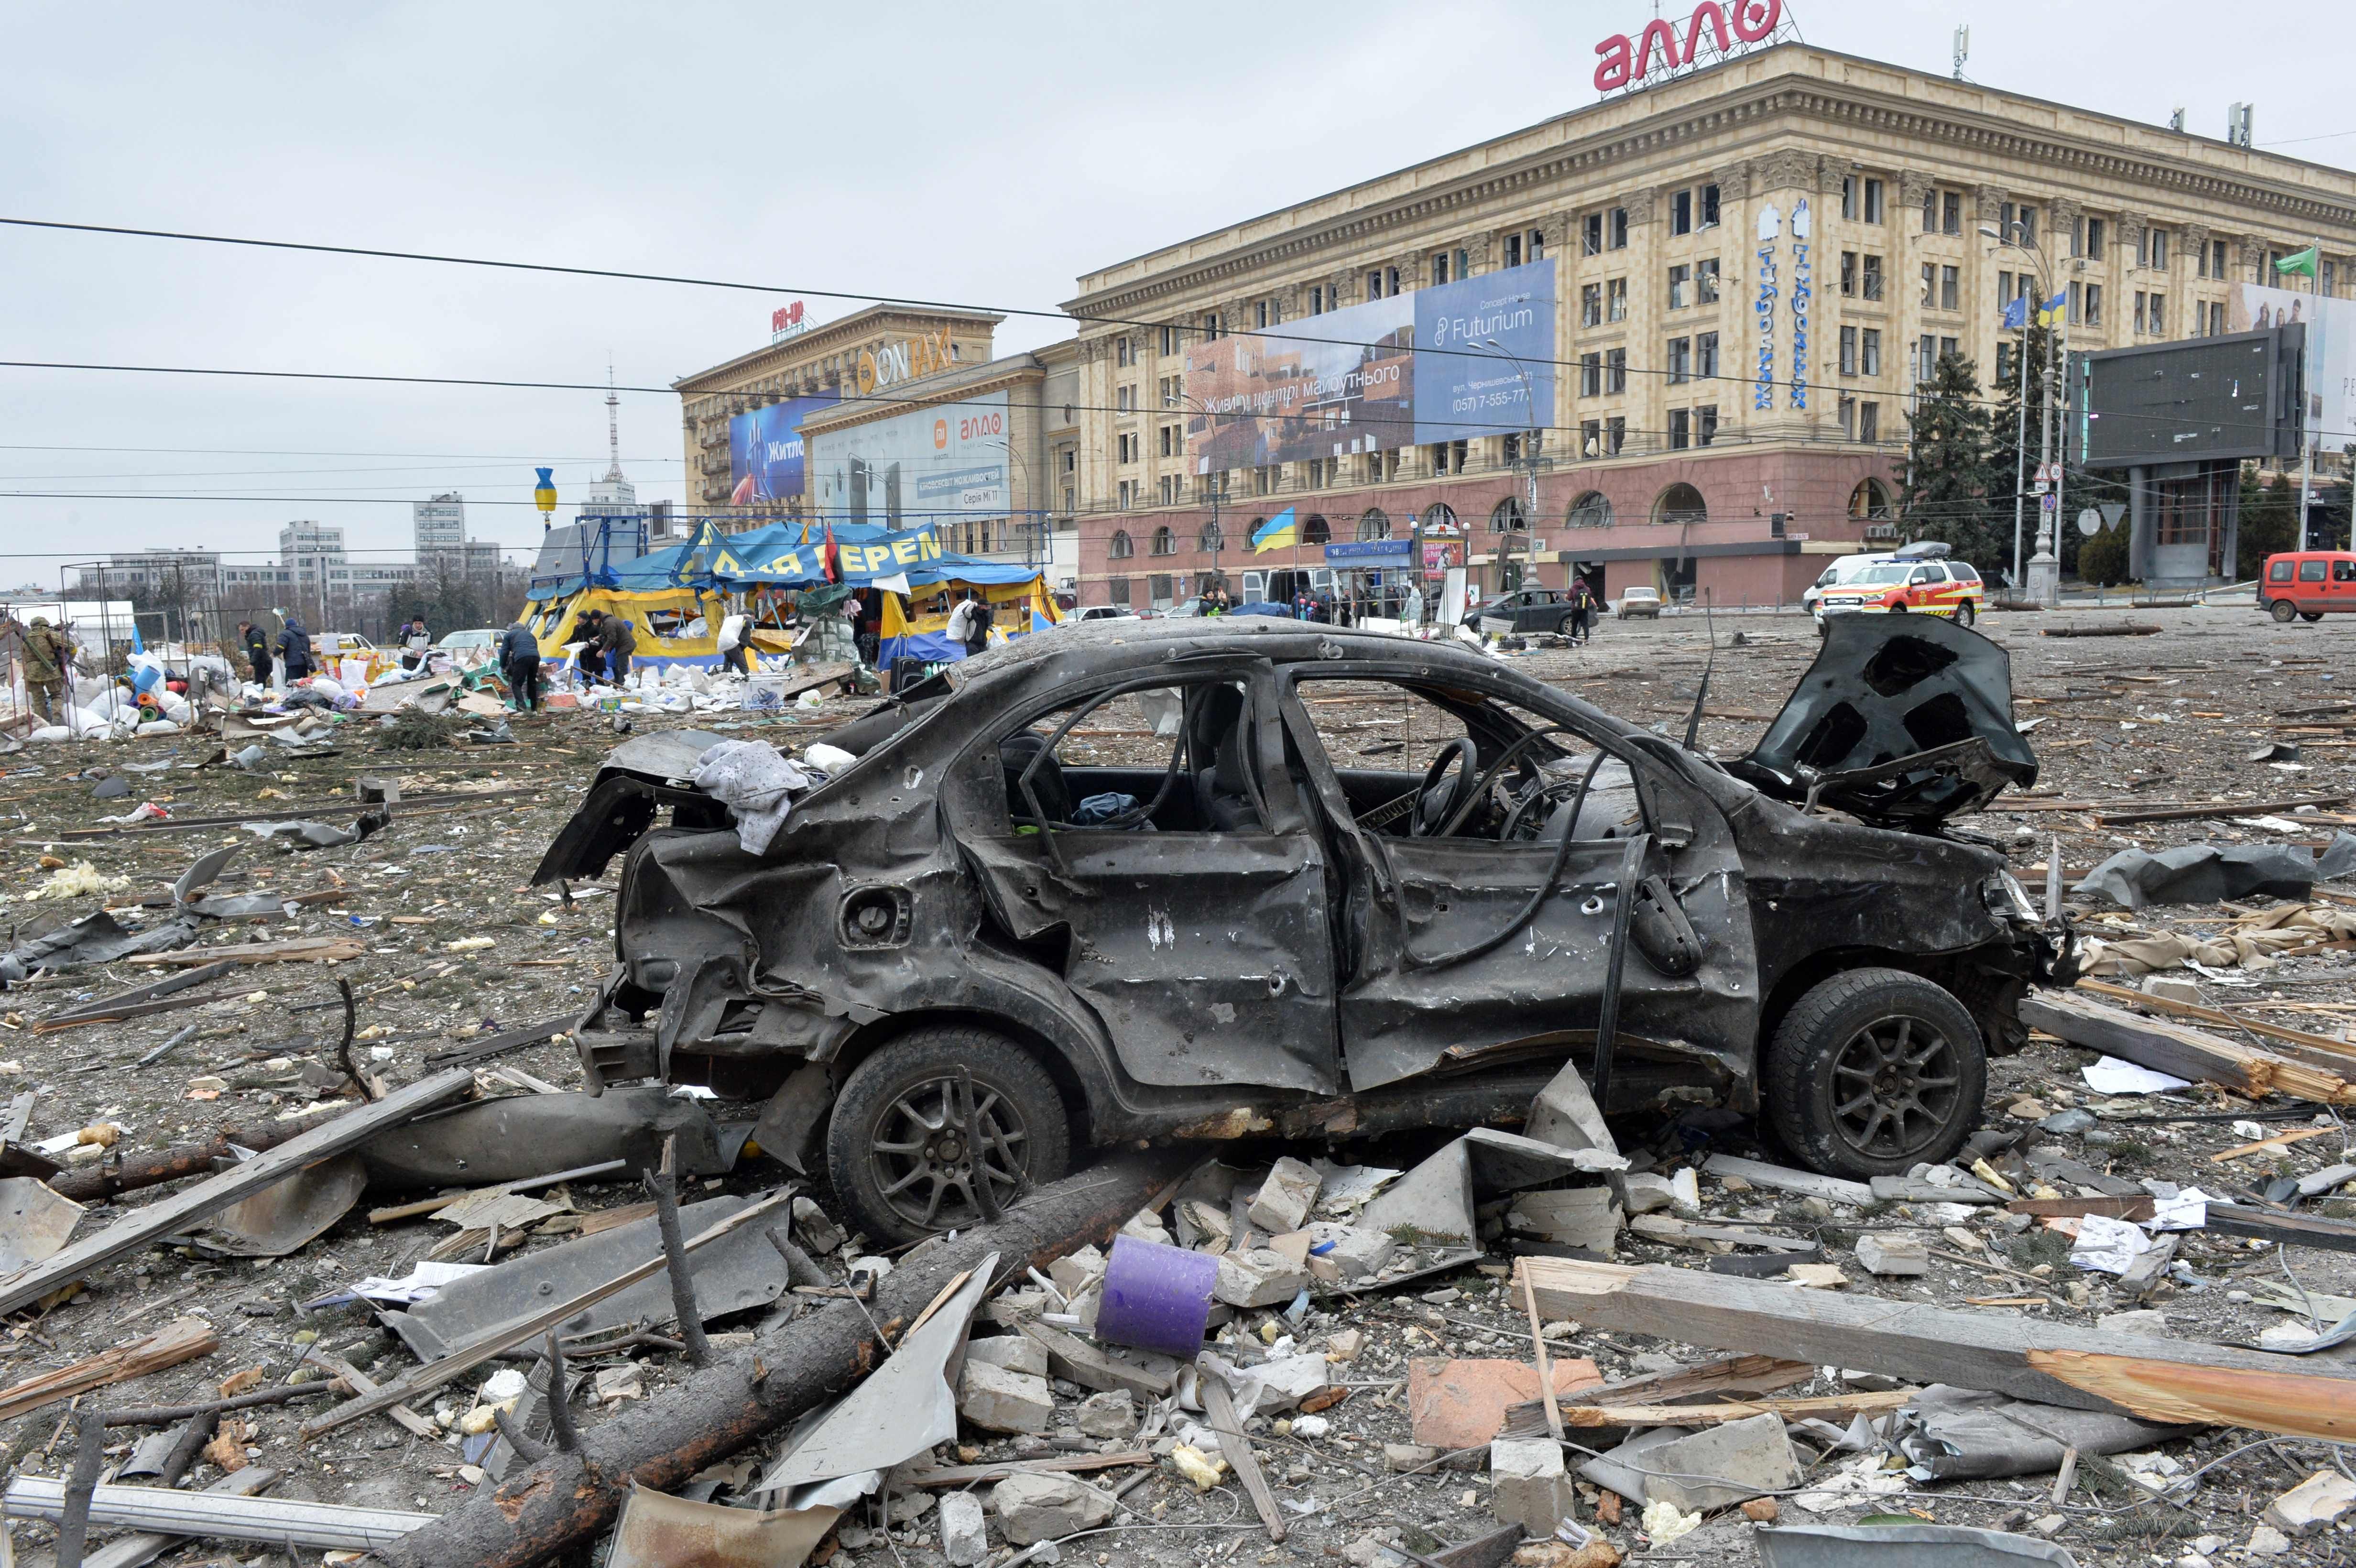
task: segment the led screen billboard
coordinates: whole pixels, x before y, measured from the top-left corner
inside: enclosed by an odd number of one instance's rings
[[[2265,330],[2072,356],[2083,380],[2079,403],[2080,460],[2090,469],[2285,455],[2295,453],[2300,345],[2304,327],[2270,327]]]
[[[916,410],[876,421],[811,435],[808,463],[813,498],[823,516],[898,528],[954,523],[967,517],[1005,516],[1011,507],[1008,476],[1008,395],[1002,391],[967,400]]]
[[[802,496],[805,485],[804,440],[798,428],[805,415],[831,407],[839,400],[834,394],[791,399],[730,418],[731,505],[753,505]]]
[[[1419,289],[1272,326],[1195,344],[1187,352],[1185,424],[1187,452],[1199,474],[1526,431],[1552,421],[1557,324],[1555,262],[1546,260],[1451,283]]]

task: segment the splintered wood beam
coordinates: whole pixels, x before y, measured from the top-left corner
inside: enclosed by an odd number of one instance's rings
[[[2130,1014],[2076,993],[2033,990],[2019,1005],[2023,1022],[2068,1042],[2179,1077],[2215,1083],[2254,1099],[2275,1092],[2323,1104],[2356,1104],[2356,1082],[2329,1068],[2254,1049],[2187,1026]]]
[[[1593,1328],[1656,1337],[2007,1393],[2018,1398],[2174,1423],[2213,1424],[2342,1442],[2356,1440],[2356,1374],[2286,1356],[2083,1328],[1995,1310],[1967,1312],[1657,1265],[1636,1267],[1525,1256],[1515,1264],[1547,1313]]]

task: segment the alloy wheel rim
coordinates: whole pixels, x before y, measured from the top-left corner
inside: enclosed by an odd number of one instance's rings
[[[1833,1057],[1832,1114],[1844,1139],[1861,1154],[1878,1159],[1904,1158],[1928,1148],[1951,1124],[1961,1094],[1962,1074],[1954,1047],[1941,1029],[1920,1019],[1901,1015],[1879,1019],[1858,1029]]]
[[[928,1231],[979,1223],[984,1214],[975,1189],[985,1179],[999,1206],[1011,1203],[1023,1190],[1027,1172],[1027,1129],[1019,1112],[1001,1091],[976,1077],[972,1083],[973,1106],[969,1124],[963,1109],[963,1080],[943,1076],[916,1083],[896,1095],[880,1115],[870,1141],[870,1170],[884,1201],[904,1221]]]

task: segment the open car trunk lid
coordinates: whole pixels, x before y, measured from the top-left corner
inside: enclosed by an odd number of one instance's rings
[[[2012,720],[2009,657],[2000,646],[1976,632],[1934,615],[1847,615],[1828,618],[1823,647],[1751,753],[1728,765],[1730,772],[1781,799],[1834,806],[1880,827],[1928,828],[1956,814],[1982,809],[2008,784],[2033,784],[2039,771],[2037,758]]]

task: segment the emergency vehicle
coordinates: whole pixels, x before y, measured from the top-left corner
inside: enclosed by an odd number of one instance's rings
[[[1945,617],[1970,627],[1985,609],[1985,588],[1977,571],[1967,562],[1940,559],[1894,559],[1868,567],[1853,576],[1823,589],[1813,615],[1820,631],[1828,614],[1848,613],[1923,613]]]

